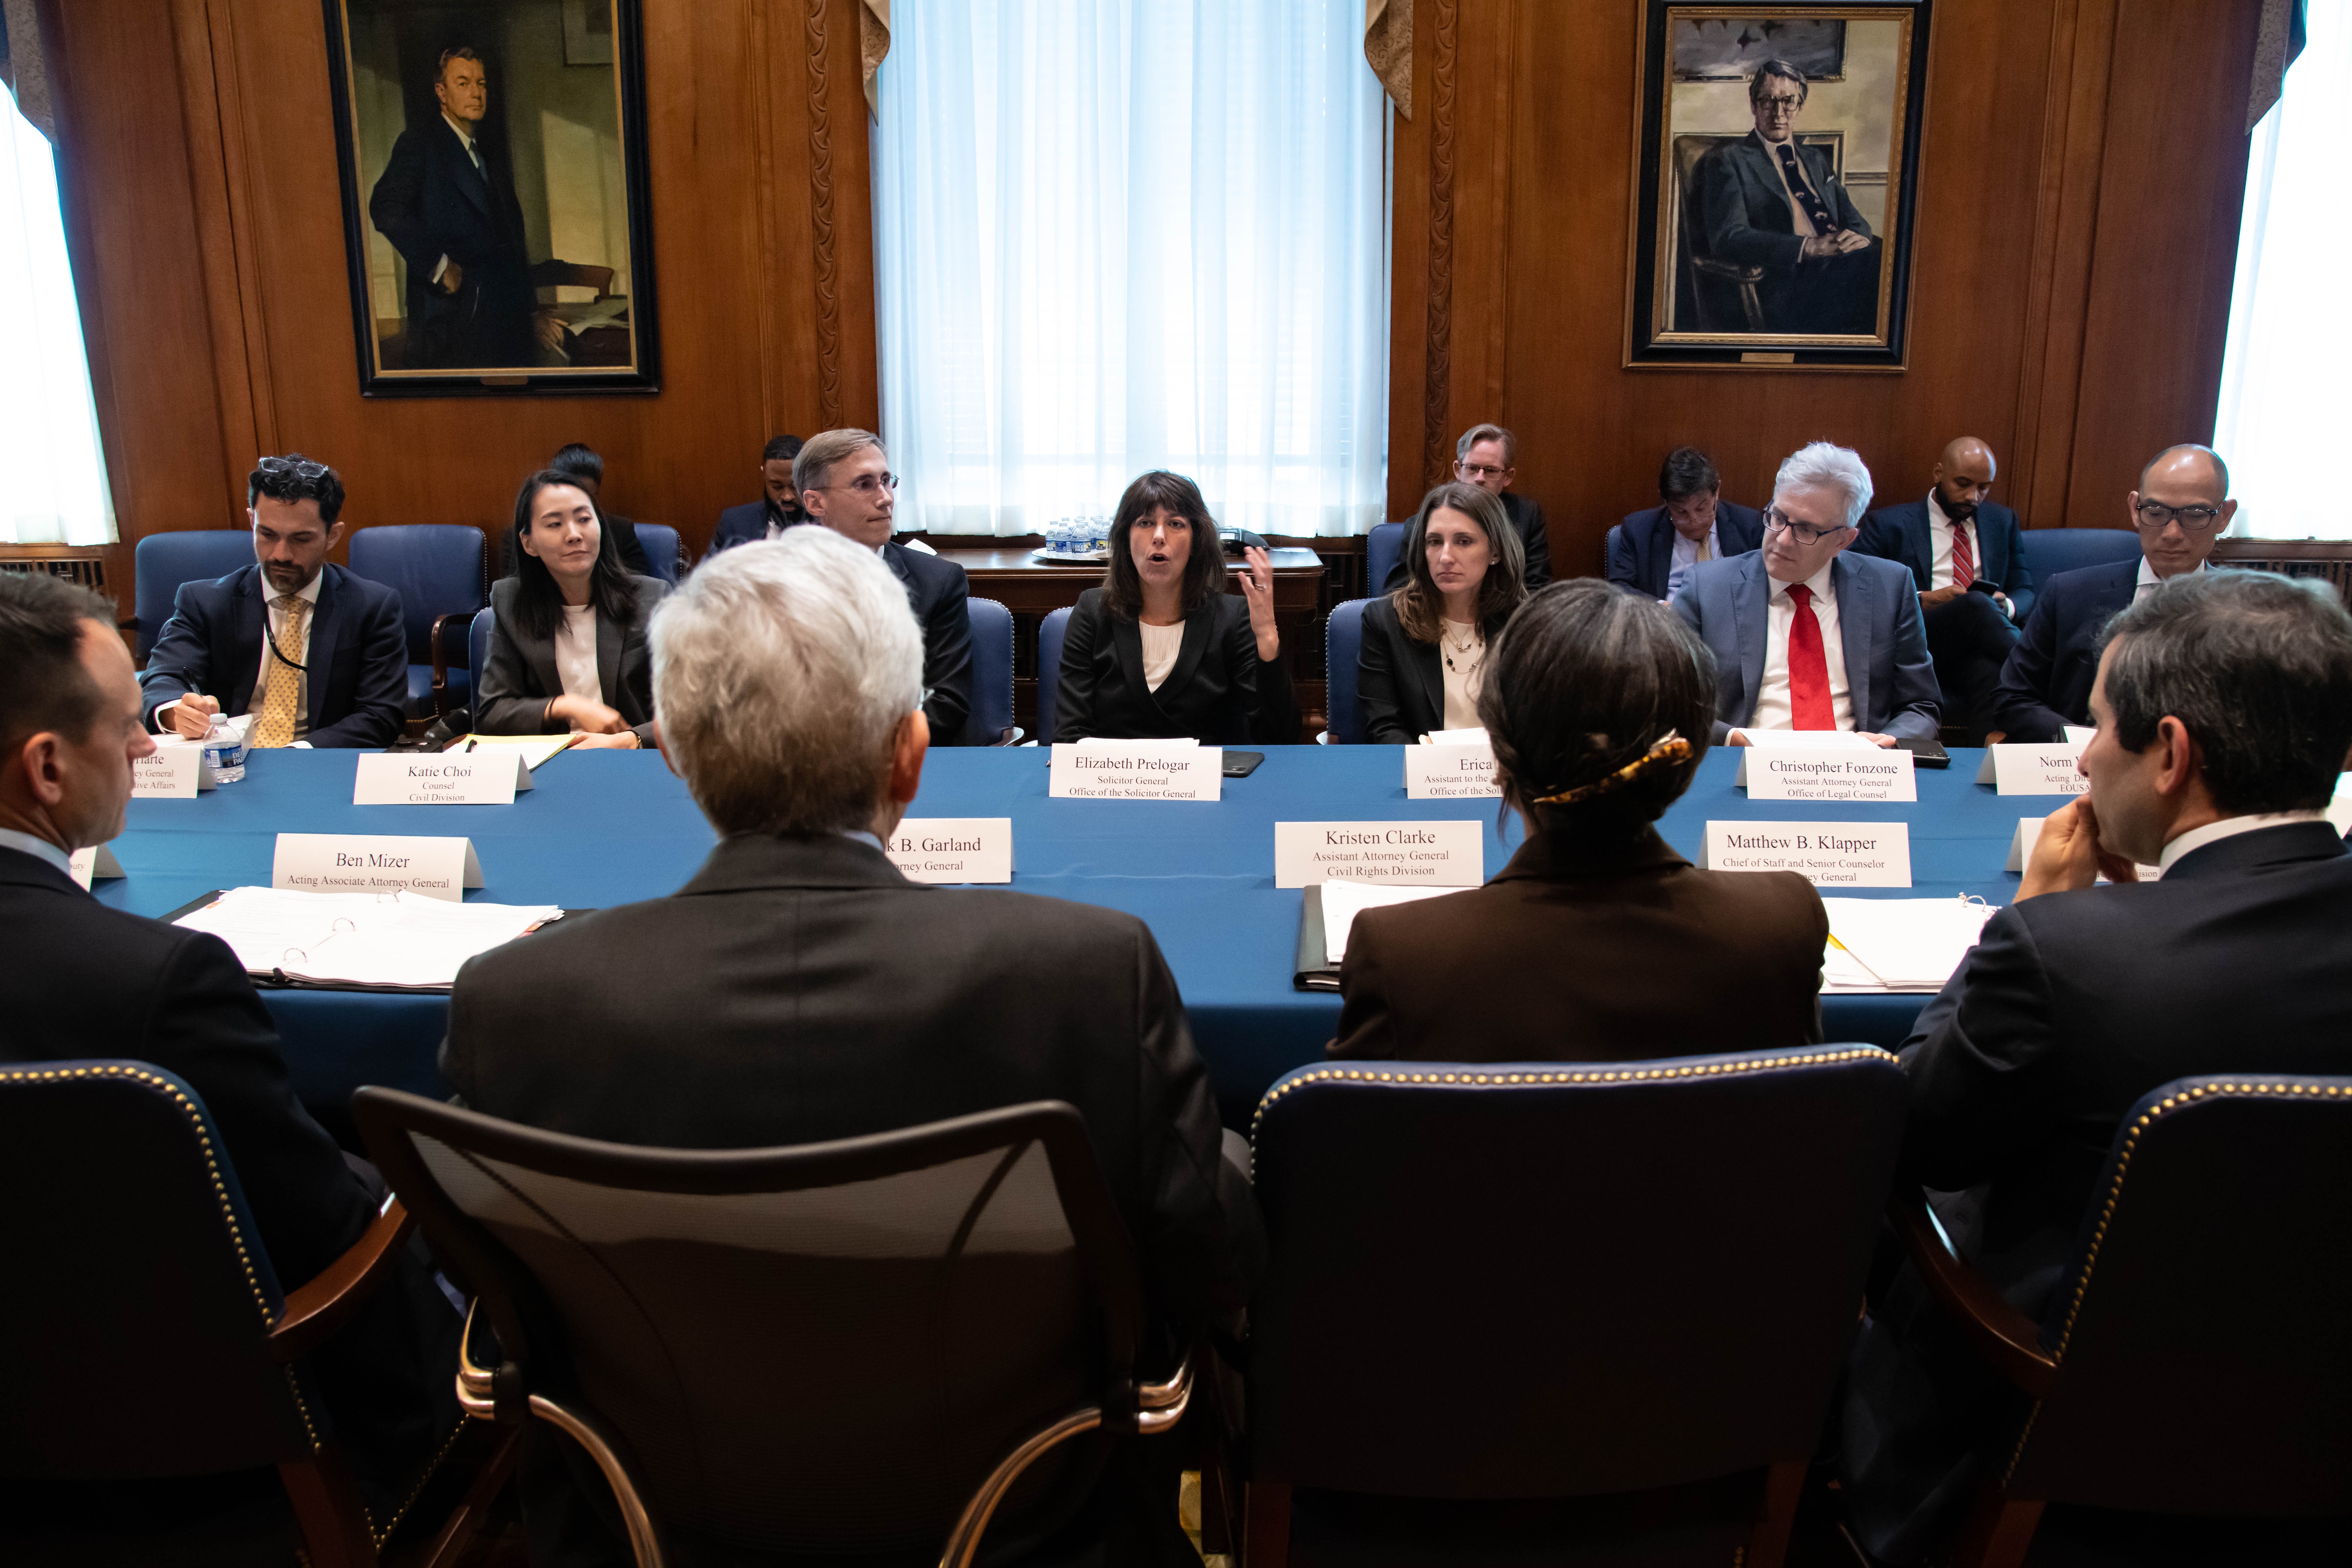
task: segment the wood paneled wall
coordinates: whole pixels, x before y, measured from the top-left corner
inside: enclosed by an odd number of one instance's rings
[[[256,454],[297,449],[335,464],[347,479],[349,522],[460,522],[503,528],[520,479],[567,440],[586,440],[607,458],[606,500],[616,512],[679,527],[698,550],[724,506],[759,498],[758,452],[770,434],[877,421],[866,106],[860,72],[857,0],[643,0],[644,46],[664,384],[657,395],[542,398],[362,399],[357,386],[322,8],[318,0],[39,0],[59,110],[65,202],[123,545],[109,562],[109,581],[127,605],[131,545],[147,531],[243,525],[243,479]]]
[[[1934,12],[1907,371],[1895,374],[1622,368],[1639,5],[1633,0],[1424,0],[1415,7],[1415,119],[1396,121],[1390,516],[1409,516],[1468,425],[1494,419],[1519,437],[1518,487],[1545,504],[1561,571],[1597,573],[1606,530],[1630,510],[1655,504],[1655,474],[1665,451],[1687,441],[1714,455],[1731,499],[1761,505],[1779,460],[1804,440],[1823,437],[1858,448],[1889,501],[1924,495],[1936,456],[1949,437],[1974,433],[1991,442],[2003,466],[1997,495],[2033,526],[2125,526],[2123,499],[2144,459],[2168,443],[2211,437],[2248,149],[2243,116],[2260,0],[1944,0]]]

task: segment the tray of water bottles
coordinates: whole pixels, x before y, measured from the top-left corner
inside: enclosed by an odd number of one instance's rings
[[[1033,558],[1042,563],[1066,565],[1099,565],[1108,559],[1108,538],[1111,520],[1105,518],[1064,518],[1050,522],[1045,529],[1046,545],[1032,550]]]

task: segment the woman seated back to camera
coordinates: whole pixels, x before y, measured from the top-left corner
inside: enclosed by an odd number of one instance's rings
[[[1348,937],[1341,977],[1344,1004],[1334,1057],[1484,1062],[1535,1060],[1607,1061],[1794,1047],[1821,1040],[1818,987],[1828,924],[1821,899],[1801,875],[1699,870],[1669,847],[1652,825],[1689,785],[1711,734],[1717,677],[1707,649],[1668,607],[1590,577],[1555,584],[1524,603],[1493,647],[1477,708],[1493,743],[1507,809],[1522,817],[1528,837],[1505,868],[1482,888],[1361,913]]]
[[[1240,599],[1225,592],[1227,574],[1216,528],[1193,481],[1172,473],[1151,471],[1134,480],[1120,500],[1110,530],[1105,583],[1082,595],[1069,620],[1059,673],[1053,740],[1062,743],[1092,737],[1135,739],[1190,737],[1212,745],[1245,737],[1265,744],[1295,741],[1298,717],[1273,609],[1270,561],[1264,549],[1246,550]]]
[[[655,731],[647,631],[653,608],[667,588],[660,580],[630,574],[623,566],[614,538],[601,528],[593,498],[561,473],[541,470],[526,480],[517,499],[509,552],[518,570],[492,585],[494,623],[478,683],[476,729],[484,735],[584,732],[580,746],[635,748],[654,744]]]
[[[1496,495],[1479,487],[1449,482],[1428,492],[1402,545],[1410,577],[1395,592],[1367,605],[1362,625],[1358,690],[1368,738],[1373,743],[1412,743],[1430,731],[1476,727],[1479,681],[1489,651],[1511,614],[1524,600],[1524,545]]]

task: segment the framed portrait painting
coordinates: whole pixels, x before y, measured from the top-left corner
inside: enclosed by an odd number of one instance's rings
[[[652,392],[660,385],[637,0],[325,0],[352,312],[362,394],[371,396]]]
[[[1663,365],[1890,370],[1904,368],[1932,0],[1806,5],[1646,0],[1640,61],[1625,363],[1630,366]]]

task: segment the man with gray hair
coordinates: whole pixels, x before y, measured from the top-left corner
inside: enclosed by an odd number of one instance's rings
[[[1523,580],[1530,595],[1551,582],[1547,521],[1539,503],[1509,489],[1516,477],[1516,439],[1512,432],[1497,425],[1484,423],[1470,427],[1458,438],[1454,477],[1460,482],[1481,488],[1496,496],[1524,548]],[[1403,586],[1410,575],[1410,563],[1400,559],[1380,591],[1390,594]]]
[[[1694,565],[1671,605],[1706,641],[1717,665],[1717,744],[1746,745],[1751,730],[1853,731],[1890,747],[1902,738],[1933,739],[1937,733],[1940,699],[1907,566],[1848,552],[1874,491],[1870,475],[1854,451],[1819,440],[1792,454],[1779,469],[1759,552]]]
[[[466,964],[455,984],[441,1070],[472,1109],[540,1128],[616,1142],[709,1149],[797,1144],[869,1134],[1035,1100],[1065,1100],[1078,1109],[1142,1265],[1160,1349],[1180,1345],[1211,1324],[1237,1325],[1264,1249],[1247,1180],[1230,1156],[1176,984],[1146,925],[1129,913],[1004,890],[919,886],[899,874],[882,849],[918,793],[928,743],[921,637],[902,586],[875,553],[824,528],[802,527],[706,561],[656,611],[650,636],[663,752],[721,838],[699,871],[674,896],[574,917]],[[593,1468],[576,1489],[543,1474],[524,1493],[535,1552],[590,1526],[577,1501],[597,1495]],[[1112,1513],[1176,1549],[1172,1460],[1165,1494],[1109,1503]],[[1112,1466],[1105,1485],[1138,1488],[1140,1458]]]
[[[889,471],[887,455],[878,437],[862,429],[845,428],[822,432],[804,442],[793,460],[793,481],[808,521],[824,525],[878,554],[902,585],[923,631],[925,708],[935,745],[963,744],[971,701],[971,668],[967,577],[962,569],[925,548],[916,549],[892,542],[898,476]],[[998,735],[971,736],[974,743],[995,744]]]
[[[1913,1087],[1900,1177],[1928,1188],[1954,1247],[2015,1307],[2038,1321],[2060,1281],[2116,1131],[2137,1100],[2179,1077],[2220,1073],[2352,1074],[2352,856],[2324,816],[2352,740],[2352,619],[2328,584],[2234,571],[2176,574],[2107,625],[2089,705],[2096,731],[2077,762],[2089,789],[2047,818],[2011,905],[1997,912],[1941,994],[1924,1009],[1902,1056]],[[1880,1558],[1903,1563],[1933,1557],[1970,1495],[1979,1446],[2013,1410],[1908,1266],[1874,1302],[1857,1344],[1844,1416],[1845,1489],[1862,1541]],[[2160,866],[2162,880],[2139,884],[2136,865]]]

